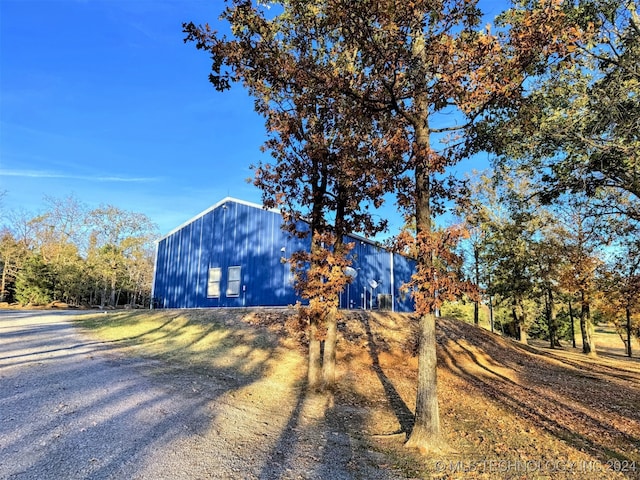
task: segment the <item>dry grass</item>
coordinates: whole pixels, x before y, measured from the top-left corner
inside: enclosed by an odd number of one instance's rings
[[[445,456],[424,458],[403,447],[406,432],[411,428],[414,407],[417,360],[415,356],[415,321],[408,315],[351,311],[340,325],[338,384],[331,413],[347,425],[350,435],[370,448],[386,454],[388,464],[412,478],[640,478],[640,361],[623,357],[612,341],[598,358],[586,357],[573,349],[553,350],[523,345],[459,321],[443,319],[438,320],[439,395],[442,423],[450,453]],[[287,384],[299,385],[304,375],[304,336],[299,333],[292,310],[216,310],[113,313],[93,316],[83,324],[104,339],[118,343],[136,354],[165,359],[182,368],[193,368],[204,373],[222,368],[258,378],[280,379]],[[606,330],[597,335],[611,335]]]

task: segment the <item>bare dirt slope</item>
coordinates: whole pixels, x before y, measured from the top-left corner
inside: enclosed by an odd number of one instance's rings
[[[439,476],[450,478],[610,478],[622,477],[640,478],[640,361],[607,354],[596,358],[587,357],[572,349],[551,350],[527,346],[457,320],[438,319],[439,388],[442,422],[452,454],[439,458],[422,458],[405,454],[403,432],[410,430],[415,403],[417,360],[415,356],[415,323],[408,314],[350,313],[341,326],[342,336],[339,360],[339,383],[336,404],[359,413],[364,419],[355,429],[362,429],[377,449],[391,455],[403,466],[406,474],[418,477]],[[280,324],[273,315],[263,314],[261,323],[277,328]]]

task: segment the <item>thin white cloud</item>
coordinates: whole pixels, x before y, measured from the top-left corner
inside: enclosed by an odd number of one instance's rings
[[[146,183],[159,181],[160,177],[128,177],[97,175],[77,175],[44,171],[32,170],[20,170],[0,169],[0,176],[14,177],[33,178],[68,179],[101,182],[139,183]]]

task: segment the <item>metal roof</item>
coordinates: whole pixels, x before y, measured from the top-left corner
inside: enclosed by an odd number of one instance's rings
[[[209,213],[213,210],[222,206],[228,202],[233,202],[258,209],[268,211],[282,215],[281,210],[272,208],[266,208],[262,205],[256,203],[234,198],[236,197],[227,196],[210,207],[184,222],[170,231],[166,234],[159,238],[156,242],[159,242],[174,234],[183,228]],[[348,235],[353,238],[381,248],[387,248],[375,241],[354,233],[349,233]]]

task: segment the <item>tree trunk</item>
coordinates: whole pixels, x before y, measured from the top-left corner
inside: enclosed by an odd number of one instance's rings
[[[490,293],[489,296],[489,308],[490,322],[491,332],[494,332],[495,327],[494,318],[493,301],[493,297]],[[490,292],[491,286],[491,278],[489,273],[488,278],[488,288]]]
[[[1,282],[0,287],[0,302],[4,302],[5,301],[6,293],[6,281],[8,266],[8,262],[6,259],[3,265]]]
[[[326,334],[322,362],[322,373],[323,389],[328,391],[333,390],[335,383],[336,348],[337,344],[337,309],[332,309],[328,314],[326,320],[326,325],[327,329]]]
[[[626,312],[626,325],[627,347],[627,356],[631,358],[632,356],[632,347],[631,343],[632,337],[631,311],[629,306],[627,306],[625,310]]]
[[[512,316],[514,328],[514,336],[517,336],[519,339],[520,331],[519,318],[517,313],[515,303],[515,299],[514,302],[512,306]]]
[[[309,391],[317,391],[321,389],[322,385],[321,345],[321,343],[318,337],[319,331],[318,324],[318,320],[315,316],[311,318],[309,328],[309,350],[308,367],[307,384]]]
[[[327,390],[333,390],[335,383],[335,371],[336,361],[338,308],[340,303],[339,293],[335,298],[330,300],[335,303],[326,314],[325,322],[327,331],[326,332],[322,362],[323,389]],[[345,210],[348,199],[347,193],[339,184],[337,188],[338,193],[336,206],[335,229],[334,251],[335,255],[340,256],[345,255],[344,248],[343,237],[347,234],[345,224]]]
[[[549,336],[550,348],[553,349],[555,345],[554,343],[552,327],[551,322],[551,314],[549,302],[549,291],[545,288],[544,298],[545,314],[545,318],[547,326],[548,334]]]
[[[479,300],[475,300],[474,303],[474,325],[477,326],[479,325]]]
[[[479,271],[479,250],[478,245],[474,244],[473,246],[475,267],[475,284],[479,290],[479,281],[480,276]],[[479,306],[480,302],[479,298],[474,301],[474,325],[479,326]]]
[[[415,423],[408,440],[406,446],[412,448],[417,448],[423,453],[439,450],[442,446],[439,412],[437,397],[437,373],[436,338],[435,331],[436,321],[435,314],[423,314],[420,319],[420,333],[417,394],[416,401]]]
[[[568,303],[571,326],[571,331],[573,348],[576,348],[575,330],[574,323],[574,317],[571,300],[569,300]]]
[[[494,332],[494,324],[495,326],[494,319],[493,303],[493,299],[492,295],[489,295],[489,306],[490,324],[491,332]]]
[[[524,322],[524,313],[523,315],[523,319],[519,324],[519,341],[524,344],[528,344],[528,338],[526,328]]]
[[[110,306],[115,307],[116,305],[116,283],[117,279],[115,271],[114,271],[111,277],[110,292],[109,302]]]
[[[440,449],[443,445],[440,429],[437,389],[435,314],[433,307],[428,308],[423,305],[419,309],[423,310],[420,314],[420,327],[417,394],[414,426],[406,444],[410,448],[417,448],[423,453]],[[415,139],[418,153],[415,165],[415,208],[416,234],[419,239],[432,233],[431,204],[431,181],[430,176],[432,169],[430,154],[429,105],[427,95],[417,95],[415,99],[416,116],[415,123]],[[418,251],[418,271],[429,271],[433,261],[432,251]],[[417,34],[413,47],[416,58],[421,58],[425,53],[424,38]],[[428,285],[417,287],[428,290]],[[419,242],[419,249],[423,248]]]
[[[325,227],[324,214],[324,199],[326,194],[327,182],[326,162],[320,164],[317,158],[312,158],[313,166],[311,173],[312,175],[310,180],[313,199],[312,203],[310,229],[312,258],[315,250],[323,247],[317,243],[316,234],[324,231]],[[321,324],[325,319],[319,318],[317,312],[311,312],[309,331],[309,351],[308,364],[307,387],[309,391],[320,391],[322,388],[322,345],[319,336]],[[316,264],[316,260],[312,259],[309,269],[321,268]]]
[[[518,338],[521,343],[525,344],[529,343],[528,342],[526,327],[526,315],[524,306],[522,300],[518,300],[516,305],[514,305],[513,310],[513,314],[516,322],[518,333]],[[520,308],[521,315],[517,315],[517,308]]]
[[[583,346],[583,353],[592,356],[596,356],[597,354],[593,337],[593,328],[590,317],[590,306],[588,298],[584,291],[581,294],[581,301],[580,324]]]
[[[556,314],[553,295],[553,291],[550,289],[548,289],[547,294],[547,314],[549,333],[550,348],[553,349],[560,345],[557,337],[557,331]]]

